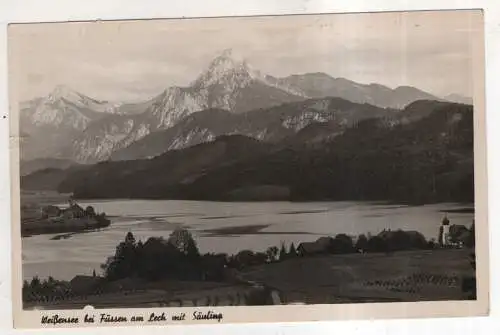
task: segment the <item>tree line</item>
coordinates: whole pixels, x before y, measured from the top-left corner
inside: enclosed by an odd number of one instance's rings
[[[160,237],[151,237],[145,242],[137,241],[132,232],[127,233],[124,240],[117,245],[115,252],[102,266],[104,283],[127,278],[137,278],[149,281],[165,280],[212,281],[224,281],[234,279],[231,269],[238,271],[249,267],[286,261],[294,258],[333,254],[374,253],[388,253],[407,250],[430,250],[442,247],[434,239],[427,240],[419,231],[385,230],[375,235],[361,234],[356,239],[346,234],[338,234],[333,237],[323,237],[314,242],[302,243],[297,246],[292,242],[288,247],[283,242],[280,247],[272,246],[261,252],[243,250],[233,255],[222,253],[209,253],[201,254],[191,233],[185,229],[175,229],[167,239]],[[72,294],[71,283],[54,280],[50,277],[42,282],[37,276],[29,282],[23,281],[23,301],[46,296],[67,296]],[[460,241],[465,247],[474,248],[474,223],[470,228],[460,225],[450,225],[450,241]],[[467,283],[467,291],[475,284]]]
[[[355,239],[345,234],[338,234],[333,237],[324,237],[313,243],[303,243],[296,246],[293,242],[287,247],[283,242],[280,247],[272,246],[268,248],[263,252],[256,252],[249,250],[243,250],[233,255],[222,253],[209,253],[201,254],[191,233],[185,229],[177,229],[166,239],[159,237],[151,237],[144,243],[135,239],[133,233],[129,232],[121,243],[116,248],[115,254],[109,258],[102,266],[105,278],[111,281],[124,278],[135,277],[151,280],[168,279],[221,281],[227,279],[227,269],[235,269],[239,270],[252,266],[284,261],[298,257],[306,257],[321,254],[377,253],[383,252],[387,253],[408,250],[428,250],[440,247],[435,239],[427,240],[421,233],[414,231],[392,230],[384,230],[377,235],[361,234]],[[474,247],[474,225],[469,228],[461,225],[451,225],[450,229],[451,241],[462,241],[463,245],[470,248]],[[312,251],[305,246],[313,246]],[[319,243],[321,247],[315,247]]]

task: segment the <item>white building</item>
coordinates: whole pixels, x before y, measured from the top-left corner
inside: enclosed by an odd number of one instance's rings
[[[450,226],[449,224],[450,222],[446,215],[445,216],[442,221],[441,230],[441,240],[438,242],[440,242],[442,246],[446,246],[450,244]]]

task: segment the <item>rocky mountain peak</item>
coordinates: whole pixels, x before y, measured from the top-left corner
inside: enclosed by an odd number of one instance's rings
[[[225,49],[209,63],[207,70],[200,75],[193,83],[191,87],[200,88],[206,88],[212,85],[217,84],[225,85],[229,83],[233,84],[237,84],[237,86],[243,86],[251,80],[254,79],[259,79],[262,77],[259,71],[252,68],[249,64],[246,59],[234,53],[232,49]]]
[[[225,49],[216,57],[210,62],[209,68],[223,67],[229,69],[233,68],[244,67],[247,63],[246,59],[242,56],[237,54],[231,49]]]
[[[73,102],[77,102],[81,100],[82,96],[78,93],[69,87],[65,85],[58,85],[47,95],[47,100],[53,102],[58,100],[63,99]]]

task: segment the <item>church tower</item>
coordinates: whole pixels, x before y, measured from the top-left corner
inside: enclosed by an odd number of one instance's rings
[[[440,230],[440,238],[439,243],[443,246],[447,246],[449,243],[449,230],[450,226],[449,224],[450,222],[445,213],[445,216],[442,221],[442,224]]]

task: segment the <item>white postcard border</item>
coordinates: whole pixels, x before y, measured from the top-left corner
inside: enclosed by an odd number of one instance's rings
[[[372,319],[377,318],[440,317],[483,315],[488,313],[489,298],[488,245],[488,229],[487,224],[476,224],[476,242],[478,290],[478,301],[473,301],[366,304],[287,306],[243,307],[215,307],[148,309],[145,313],[143,309],[135,310],[131,309],[107,310],[106,313],[124,315],[145,315],[150,312],[159,311],[184,311],[189,315],[191,311],[221,311],[224,315],[223,323],[242,322],[275,322]],[[18,130],[15,104],[12,103],[9,116],[11,124],[10,146],[11,156],[11,199],[13,260],[12,267],[13,278],[12,283],[13,287],[14,317],[16,327],[29,328],[40,328],[41,314],[51,314],[70,315],[74,313],[81,315],[86,313],[79,311],[52,311],[48,312],[30,311],[22,311],[20,295],[22,281],[20,277],[21,269],[21,260],[20,245],[19,212],[19,197]],[[476,54],[474,58],[475,78],[474,82],[475,120],[475,160],[476,194],[476,222],[488,222],[486,163],[486,140],[484,77],[484,33],[481,25],[480,31],[473,43]],[[15,90],[10,90],[10,97],[15,96]],[[128,324],[105,324],[106,326],[121,325],[132,325]],[[15,83],[11,82],[10,87],[15,87]],[[10,80],[16,80],[11,76]]]

